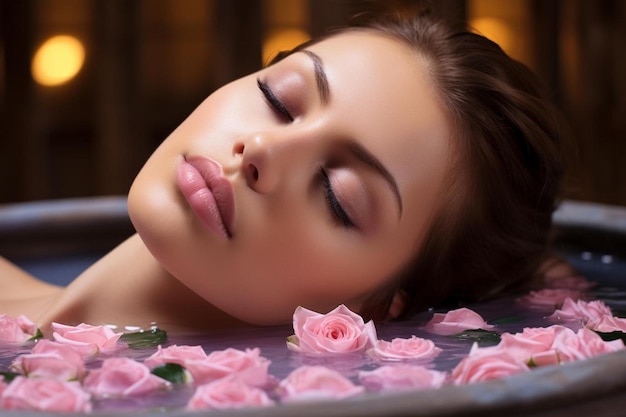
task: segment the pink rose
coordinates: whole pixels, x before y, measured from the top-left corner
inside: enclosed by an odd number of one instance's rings
[[[263,407],[273,405],[274,403],[263,390],[248,385],[236,377],[227,377],[210,383],[198,386],[187,404],[187,410],[222,409],[252,407]]]
[[[496,346],[480,349],[484,352],[491,350],[495,350],[504,351],[518,360],[525,363],[529,366],[541,366],[561,363],[558,352],[553,346],[556,335],[562,332],[567,332],[572,333],[572,330],[566,327],[555,325],[555,326],[532,328],[525,328],[523,332],[514,334],[506,333],[502,333],[500,343]]]
[[[210,353],[206,358],[198,360],[189,360],[184,362],[184,365],[191,375],[195,384],[206,384],[230,375],[235,375],[244,382],[252,386],[261,387],[265,385],[268,381],[268,368],[271,362],[260,355],[260,348],[242,350],[230,348],[222,351],[215,351]]]
[[[553,320],[579,320],[583,322],[590,320],[597,320],[601,319],[605,316],[611,316],[612,314],[610,308],[604,303],[598,300],[587,302],[581,300],[575,301],[570,298],[566,298],[563,303],[560,309],[557,309],[549,318]]]
[[[287,347],[293,351],[307,353],[347,353],[363,351],[373,346],[377,338],[374,324],[371,320],[366,324],[359,315],[351,311],[344,304],[325,314],[317,313],[299,306],[294,313],[293,320],[294,335],[288,338]]]
[[[441,313],[435,313],[433,317],[424,327],[429,332],[441,335],[451,335],[460,333],[466,330],[479,329],[489,330],[495,326],[487,324],[483,318],[478,314],[470,309],[466,308],[459,308],[461,309],[452,310],[445,314]]]
[[[532,366],[540,366],[556,364],[587,358],[601,354],[615,351],[624,347],[623,343],[619,340],[610,342],[603,341],[600,336],[590,330],[583,328],[576,332],[569,328],[562,326],[555,325],[544,328],[526,328],[523,332],[512,335],[507,333],[503,334],[501,341],[497,346],[480,349],[484,352],[489,351],[504,351],[515,358]]]
[[[150,373],[150,369],[143,364],[132,359],[124,357],[107,358],[103,362],[101,368],[92,370],[88,374],[84,380],[83,386],[88,391],[98,398],[115,397],[123,397],[144,394],[159,389],[169,388],[172,384],[167,381]]]
[[[606,315],[601,317],[597,317],[589,320],[586,324],[586,327],[595,331],[606,333],[617,331],[622,332],[626,332],[626,319],[617,317],[610,315]]]
[[[361,371],[358,376],[359,382],[369,390],[373,391],[394,390],[424,389],[431,388],[438,388],[443,385],[447,377],[446,373],[415,365],[403,365],[399,366],[383,366],[371,371]]]
[[[566,327],[558,325],[551,325],[553,326],[544,327],[524,328],[521,333],[516,333],[517,336],[520,336],[530,340],[538,342],[546,348],[549,348],[553,343],[555,338],[558,333],[571,330]]]
[[[451,376],[452,382],[457,385],[473,383],[502,378],[522,372],[530,371],[528,367],[525,363],[509,353],[505,350],[488,348],[483,349],[474,344],[468,356],[464,357],[453,370]]]
[[[518,302],[531,306],[542,308],[554,308],[562,305],[565,299],[569,298],[575,301],[580,298],[580,291],[571,289],[559,288],[549,288],[536,291],[531,291],[526,295],[517,299]]]
[[[356,395],[364,392],[364,387],[355,385],[348,379],[335,370],[322,366],[301,366],[293,371],[284,379],[280,383],[278,389],[281,397],[284,402],[302,401],[311,401],[323,399],[341,399]]]
[[[0,407],[5,409],[16,410],[31,410],[61,412],[91,412],[91,406],[89,394],[83,390],[78,382],[66,382],[53,379],[43,378],[29,378],[17,376],[0,395]]]
[[[163,348],[159,344],[157,351],[152,355],[144,360],[144,364],[150,368],[153,368],[164,365],[168,363],[177,364],[186,368],[185,362],[192,361],[203,360],[207,358],[207,355],[201,346],[182,346],[174,345]]]
[[[70,344],[75,347],[85,356],[97,355],[99,353],[108,353],[127,345],[117,342],[123,333],[116,333],[108,327],[104,326],[94,326],[82,323],[77,326],[70,326],[57,323],[52,323],[53,335],[54,339],[60,343]]]
[[[614,352],[623,349],[625,344],[620,340],[616,340],[608,342],[603,340],[598,334],[586,328],[582,328],[576,334],[572,331],[568,332],[562,332],[556,335],[553,345],[553,348],[558,352],[560,361],[567,362],[590,358],[602,354]]]
[[[387,360],[429,360],[433,359],[439,355],[441,350],[430,340],[413,336],[407,339],[401,338],[395,338],[390,341],[378,340],[373,347],[366,352],[374,359]]]
[[[33,337],[36,332],[36,328],[33,322],[29,320],[26,316],[21,315],[17,318],[14,318],[5,314],[0,314],[0,343],[22,343],[27,341]]]
[[[26,333],[33,336],[37,333],[37,328],[35,324],[27,317],[24,315],[19,315],[16,319],[16,321],[22,330]]]
[[[502,334],[500,343],[497,346],[484,349],[500,350],[504,351],[518,360],[525,363],[530,366],[541,366],[559,363],[558,353],[552,347],[555,334],[558,330],[556,325],[551,329],[540,328],[546,332],[536,332],[524,328],[524,332],[515,334],[506,333]],[[560,328],[569,331],[569,329],[558,326]]]
[[[81,379],[85,372],[85,365],[82,355],[70,345],[66,345],[51,341],[42,339],[35,346],[30,354],[24,354],[19,356],[14,362],[11,367],[17,371],[29,377],[40,377],[57,379],[63,381]]]

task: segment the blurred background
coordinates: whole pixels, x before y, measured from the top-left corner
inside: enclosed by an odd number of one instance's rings
[[[346,24],[351,16],[362,11],[377,11],[391,1],[327,0],[0,0],[0,203],[88,196],[125,194],[139,168],[157,145],[211,92],[228,81],[258,69],[272,55],[331,28]],[[393,2],[405,9],[425,2],[451,20],[466,20],[474,29],[498,42],[507,52],[533,69],[549,88],[554,101],[572,125],[578,152],[567,177],[567,198],[626,206],[626,0],[443,0],[427,2],[406,0]]]

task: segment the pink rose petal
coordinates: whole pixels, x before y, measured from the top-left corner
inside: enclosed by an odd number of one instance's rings
[[[37,330],[36,326],[29,318],[24,315],[19,315],[16,319],[16,321],[21,329],[26,333],[33,336],[36,334]]]
[[[622,332],[626,333],[626,319],[617,317],[610,315],[605,315],[607,316],[597,317],[589,320],[586,324],[587,327],[592,330],[605,333],[610,333],[616,331]]]
[[[453,370],[451,376],[451,381],[457,385],[481,382],[490,380],[503,378],[509,376],[522,372],[527,372],[529,369],[525,362],[504,350],[487,348],[483,349],[474,344],[469,355],[462,359],[459,363]]]
[[[85,365],[82,355],[72,345],[66,345],[43,339],[37,343],[30,354],[24,354],[19,356],[13,363],[11,368],[29,377],[46,378],[52,378],[65,381],[81,379],[85,373]]]
[[[306,401],[311,401],[327,399],[341,399],[360,394],[364,391],[364,387],[355,385],[348,379],[338,372],[326,367],[320,366],[301,366],[293,371],[284,379],[280,383],[278,388],[283,402]]]
[[[579,320],[584,323],[590,320],[601,320],[603,317],[612,315],[610,308],[604,303],[602,301],[596,300],[588,302],[581,300],[575,301],[568,297],[564,300],[560,309],[558,309],[551,315],[548,318],[552,320],[562,321],[573,320]]]
[[[207,384],[198,386],[187,405],[187,410],[224,409],[254,407],[265,407],[275,404],[263,390],[248,385],[236,377],[226,377]]]
[[[195,384],[205,384],[228,376],[235,375],[241,380],[249,385],[257,387],[261,387],[267,384],[269,379],[268,372],[270,361],[260,355],[260,348],[241,350],[229,348],[225,350],[211,352],[206,358],[197,360],[188,360],[184,362],[184,365],[190,373]]]
[[[459,308],[461,309],[452,310],[447,313],[435,313],[432,318],[424,327],[425,330],[440,335],[452,335],[460,333],[466,330],[480,329],[489,330],[495,326],[487,324],[483,318],[479,314],[468,308]]]
[[[59,381],[55,379],[41,378],[29,378],[18,376],[6,387],[0,396],[0,407],[4,409],[13,410],[31,410],[55,412],[90,412],[92,407],[89,394],[83,390],[78,382],[69,382]]]
[[[616,340],[609,342],[604,341],[598,334],[586,328],[582,328],[576,334],[572,331],[559,333],[555,338],[553,348],[558,351],[560,362],[567,362],[589,358],[603,354],[617,351],[623,349],[625,344],[620,340]]]
[[[187,362],[194,361],[203,360],[207,358],[207,355],[201,346],[184,346],[173,345],[163,348],[159,345],[156,352],[148,358],[144,360],[144,364],[150,368],[153,368],[164,365],[168,363],[175,364],[185,367]]]
[[[505,351],[512,356],[520,361],[529,365],[536,366],[554,364],[559,363],[558,353],[552,347],[555,335],[559,331],[569,331],[569,329],[559,326],[554,326],[551,328],[525,329],[524,332],[515,334],[505,333],[501,335],[501,342],[496,346],[491,349]]]
[[[516,359],[530,366],[542,366],[560,363],[558,352],[553,346],[557,334],[564,332],[572,332],[572,330],[563,326],[554,325],[554,326],[534,328],[525,328],[523,332],[514,334],[506,333],[502,333],[500,343],[496,346],[481,349],[482,353],[491,350],[495,350],[504,351]]]
[[[520,362],[533,366],[541,366],[552,365],[589,358],[597,355],[616,351],[624,348],[624,343],[620,340],[608,342],[603,341],[600,336],[588,329],[582,328],[577,332],[567,327],[556,325],[543,328],[526,328],[523,332],[514,334],[506,333],[502,334],[501,342],[496,346],[477,349],[476,351],[486,355],[490,352],[503,352]]]
[[[22,343],[27,341],[34,336],[36,329],[33,323],[28,319],[22,315],[17,318],[14,318],[5,314],[0,314],[0,343]]]
[[[125,344],[117,342],[123,333],[116,333],[107,326],[94,326],[83,323],[76,326],[70,326],[57,323],[52,323],[53,337],[58,342],[73,345],[82,352],[84,356],[91,356],[100,353],[109,353],[126,346]]]
[[[124,357],[116,357],[114,358],[108,358],[104,360],[101,367],[90,371],[84,381],[84,388],[98,398],[135,396],[145,394],[160,389],[164,389],[170,387],[171,383],[150,373],[150,369],[143,364],[132,359]]]
[[[367,350],[368,355],[375,359],[391,361],[408,360],[431,360],[438,356],[441,352],[440,348],[436,347],[433,341],[426,339],[413,336],[409,338],[395,338],[390,341],[380,340],[376,341],[374,347]]]
[[[369,390],[374,391],[402,390],[419,389],[438,388],[442,386],[446,380],[447,375],[443,372],[428,369],[424,367],[416,365],[401,365],[389,366],[380,367],[372,371],[361,371],[358,376],[359,382]]]

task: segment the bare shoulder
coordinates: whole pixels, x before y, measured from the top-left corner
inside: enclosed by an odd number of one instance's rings
[[[47,283],[38,279],[17,266],[5,258],[0,256],[0,299],[17,299],[43,296],[59,290],[60,287]]]

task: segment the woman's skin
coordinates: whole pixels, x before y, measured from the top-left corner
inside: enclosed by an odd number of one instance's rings
[[[50,322],[132,325],[145,325],[154,321],[166,329],[193,329],[235,325],[241,322],[266,325],[288,323],[297,305],[324,312],[342,303],[357,312],[365,300],[401,269],[417,254],[433,215],[438,211],[452,147],[448,118],[429,78],[427,61],[397,40],[373,32],[344,33],[316,44],[250,76],[235,81],[210,95],[156,150],[137,177],[129,193],[129,212],[137,233],[62,289],[35,280],[1,262],[0,311],[15,315],[23,313],[45,328]],[[21,301],[8,303],[19,292]]]

